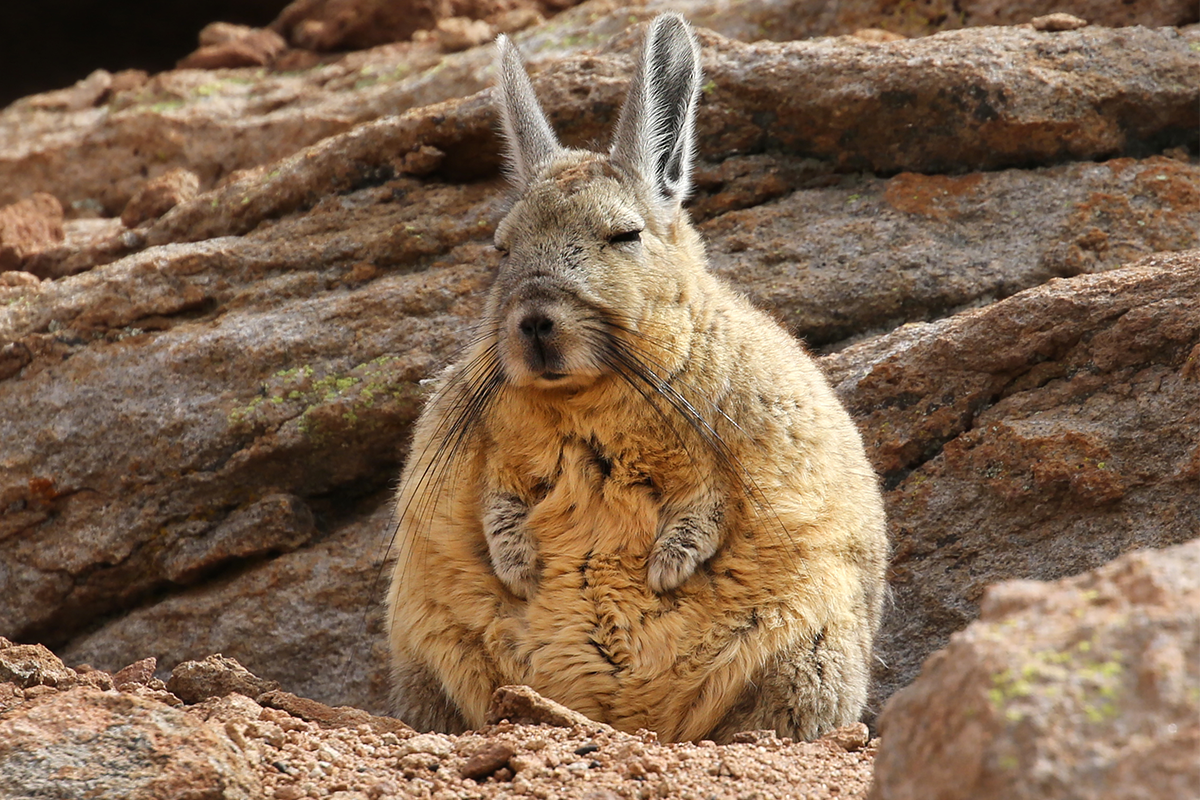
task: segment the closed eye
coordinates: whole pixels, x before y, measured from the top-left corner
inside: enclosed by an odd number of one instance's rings
[[[606,239],[609,244],[617,244],[635,242],[640,241],[641,229],[636,229],[613,234]]]

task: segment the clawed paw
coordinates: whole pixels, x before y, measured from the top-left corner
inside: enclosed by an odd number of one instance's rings
[[[658,540],[650,555],[648,565],[648,586],[654,592],[660,594],[670,591],[678,587],[692,575],[701,562],[700,554],[694,549],[672,538]]]

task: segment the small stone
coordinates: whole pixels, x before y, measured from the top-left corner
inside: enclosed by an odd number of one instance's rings
[[[441,49],[445,52],[456,52],[472,48],[490,41],[495,37],[495,31],[488,23],[482,20],[475,20],[465,17],[449,17],[439,21],[434,33]]]
[[[851,725],[840,727],[830,731],[821,737],[821,740],[835,744],[847,752],[856,752],[866,747],[870,740],[869,730],[864,723],[856,723]]]
[[[234,659],[215,654],[201,661],[188,661],[177,665],[165,687],[186,703],[193,704],[210,697],[222,696],[235,692],[254,698],[266,692],[278,689],[278,683],[255,676]]]
[[[544,697],[528,686],[502,686],[494,691],[487,717],[488,724],[496,724],[505,719],[518,724],[545,724],[557,727],[572,727],[576,726],[597,727],[606,730],[612,730],[607,726],[601,725],[582,714]]]
[[[307,698],[302,698],[290,693],[275,689],[257,696],[257,702],[269,709],[277,710],[308,723],[313,723],[324,729],[369,727],[375,733],[392,736],[401,732],[411,732],[411,728],[400,720],[392,717],[375,716],[360,709],[346,706],[332,707]]]
[[[856,30],[852,33],[852,37],[864,42],[883,43],[905,40],[907,38],[902,34],[897,33],[878,28],[865,28]]]
[[[453,752],[453,744],[448,736],[441,734],[428,733],[417,735],[403,742],[399,747],[397,753],[398,757],[402,757],[415,754],[423,754],[441,757],[450,756]]]
[[[113,677],[113,684],[119,690],[127,691],[137,686],[148,686],[154,676],[158,661],[152,656],[133,663],[119,670]]]
[[[1033,18],[1030,23],[1035,30],[1049,32],[1057,32],[1075,30],[1087,26],[1087,21],[1067,13],[1059,12]]]
[[[462,777],[482,781],[508,765],[509,759],[514,755],[515,751],[511,745],[505,742],[491,742],[471,755],[461,769]]]
[[[545,23],[545,18],[536,9],[525,7],[516,8],[503,12],[490,18],[491,23],[497,33],[511,33]]]
[[[28,688],[41,685],[60,688],[65,688],[77,682],[76,672],[66,667],[52,652],[41,644],[32,645],[14,645],[0,649],[0,682],[11,682],[22,688]]]
[[[179,69],[213,69],[269,66],[287,47],[286,41],[275,31],[221,22],[216,22],[204,27],[199,37],[200,47],[177,63]]]

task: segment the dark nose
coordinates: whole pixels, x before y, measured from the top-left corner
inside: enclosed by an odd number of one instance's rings
[[[531,312],[524,317],[519,324],[519,329],[526,338],[532,340],[541,340],[550,337],[554,330],[555,325],[552,319],[543,313],[539,312]]]

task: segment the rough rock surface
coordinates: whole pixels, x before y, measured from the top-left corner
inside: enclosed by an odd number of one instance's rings
[[[701,156],[711,160],[770,151],[813,160],[821,172],[969,171],[1128,155],[1143,156],[1196,140],[1195,109],[1200,92],[1200,66],[1189,44],[1196,39],[1172,29],[1090,29],[1050,34],[1026,29],[974,29],[881,44],[850,38],[747,44],[707,35],[704,59],[708,82],[699,116]],[[142,182],[178,166],[196,172],[205,191],[227,180],[221,194],[190,206],[168,226],[178,236],[245,232],[264,217],[291,211],[323,191],[342,191],[386,173],[405,172],[405,155],[429,146],[443,156],[420,173],[456,180],[497,174],[499,163],[490,98],[476,96],[439,109],[414,109],[475,92],[489,83],[491,51],[484,47],[446,57],[397,45],[294,74],[221,73],[185,70],[156,76],[137,89],[102,93],[80,110],[48,110],[31,97],[0,112],[0,202],[12,202],[38,190],[53,193],[69,208],[118,214]],[[614,11],[590,25],[580,18],[569,32],[550,36],[544,28],[528,31],[522,43],[544,63],[580,49],[593,28],[602,31],[593,43],[611,50],[564,60],[534,81],[565,141],[578,145],[607,137],[631,70],[627,16]],[[236,180],[236,171],[262,167],[368,119],[338,147],[346,157],[337,186],[314,187],[299,178],[295,168],[332,150],[330,145]],[[1121,58],[1094,58],[1096,52],[1121,53]],[[212,220],[201,232],[197,218]]]
[[[137,191],[126,205],[121,215],[121,222],[128,228],[136,227],[145,222],[156,219],[178,204],[195,196],[199,190],[199,177],[186,169],[176,168],[147,182]]]
[[[178,63],[179,69],[218,69],[267,66],[273,64],[286,48],[287,43],[279,34],[271,30],[257,29],[242,25],[217,22],[206,26],[199,34],[199,48]]]
[[[780,41],[852,34],[863,29],[883,30],[904,36],[918,36],[965,27],[1021,24],[1055,12],[1066,12],[1099,26],[1118,27],[1141,25],[1151,27],[1186,25],[1200,20],[1200,13],[1190,0],[1124,0],[1119,4],[1104,0],[938,0],[902,3],[891,0],[841,0],[835,4],[820,0],[741,0],[735,4],[720,0],[652,0],[629,7],[607,0],[584,3],[593,19],[612,8],[637,18],[667,11],[679,11],[699,25],[745,41],[769,40]],[[287,35],[294,46],[315,50],[331,50],[366,47],[405,40],[449,17],[486,20],[494,24],[519,11],[531,11],[548,16],[575,4],[578,0],[422,0],[399,6],[389,0],[296,0],[282,12],[271,27]]]
[[[490,99],[490,49],[445,53],[455,22],[439,32],[350,54],[279,53],[274,68],[105,74],[0,110],[0,204],[47,192],[64,208],[63,235],[0,275],[0,622],[0,633],[112,672],[138,659],[121,684],[138,700],[179,708],[165,681],[174,665],[221,652],[283,688],[254,702],[324,730],[387,708],[386,652],[378,616],[386,577],[389,498],[427,377],[465,341],[496,262],[490,235],[506,201]],[[975,617],[986,585],[1010,577],[1051,579],[1093,568],[1137,546],[1161,547],[1200,536],[1200,380],[1200,166],[1196,160],[1200,31],[1194,28],[969,29],[902,41],[885,31],[804,42],[737,42],[762,37],[711,4],[626,6],[591,0],[517,34],[551,118],[569,144],[603,143],[627,85],[637,21],[668,7],[688,8],[732,38],[702,31],[706,74],[694,211],[716,269],[813,345],[862,427],[885,484],[894,545],[894,603],[885,624],[873,711],[916,674],[919,663]],[[195,175],[198,193],[175,192],[131,229],[117,217],[175,168]],[[20,702],[56,687],[112,688],[108,673],[81,667],[21,689]],[[467,745],[432,744],[482,771],[498,759],[496,729]],[[33,676],[51,654],[36,647],[0,657]],[[771,38],[787,38],[784,14],[767,2],[761,19],[776,19]],[[323,712],[303,697],[366,709]],[[863,734],[847,732],[836,745],[848,753]],[[591,734],[556,733],[575,749]],[[659,790],[651,768],[637,789]],[[820,751],[782,749],[782,760]]]
[[[62,206],[54,195],[43,192],[37,192],[28,198],[0,208],[0,271],[11,270],[24,270],[29,262],[42,251],[52,247],[64,239]]]
[[[0,681],[0,791],[6,797],[190,798],[218,800],[265,797],[281,800],[331,796],[347,800],[405,797],[487,798],[520,795],[569,798],[780,798],[801,795],[815,799],[866,797],[875,749],[850,728],[838,730],[816,743],[795,743],[760,732],[737,744],[658,744],[653,734],[628,735],[569,713],[522,687],[522,713],[551,724],[517,724],[501,718],[484,729],[459,736],[417,734],[395,719],[374,717],[354,709],[336,709],[275,690],[254,696],[226,691],[185,706],[174,695],[150,696],[135,682],[112,688],[115,675],[106,691],[90,686],[20,688]],[[245,670],[232,661],[206,658],[214,684],[248,686]],[[177,670],[170,683],[188,683]],[[223,665],[233,675],[221,679]],[[59,662],[52,670],[69,671]]]
[[[1127,269],[1051,282],[985,307],[926,324],[911,324],[826,358],[824,363],[848,407],[856,415],[884,484],[894,546],[890,574],[894,598],[878,647],[877,696],[883,699],[912,679],[921,660],[976,616],[985,585],[1006,578],[1052,579],[1094,568],[1133,548],[1177,543],[1200,536],[1200,249],[1174,255],[1152,256]]]
[[[1193,796],[1200,785],[1200,607],[1200,540],[1175,547],[1126,555],[1091,573],[1048,584],[1016,580],[991,587],[984,598],[980,618],[926,662],[916,682],[893,696],[879,722],[883,742],[876,760],[874,799],[889,800],[1124,798],[1134,800]]]

